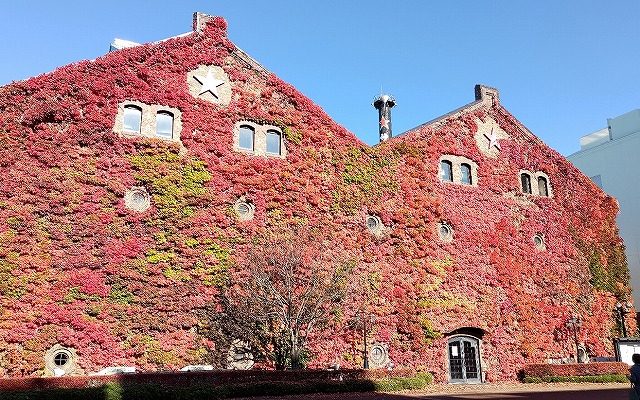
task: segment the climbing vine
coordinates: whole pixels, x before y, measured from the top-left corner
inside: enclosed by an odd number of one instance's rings
[[[277,229],[305,226],[319,242],[352,264],[343,305],[306,338],[310,367],[334,365],[361,366],[364,318],[370,322],[367,341],[387,344],[393,365],[425,368],[443,379],[447,335],[470,329],[483,332],[483,356],[492,379],[513,379],[524,364],[569,356],[572,347],[565,328],[566,318],[577,313],[585,320],[579,337],[595,355],[611,355],[610,335],[615,326],[611,313],[615,302],[629,297],[628,272],[615,222],[617,205],[561,157],[531,135],[497,103],[469,107],[434,124],[423,126],[375,147],[366,146],[288,84],[266,71],[255,69],[226,37],[226,23],[214,18],[202,32],[119,51],[0,88],[0,351],[0,374],[41,375],[44,369],[44,354],[56,344],[75,349],[82,372],[91,373],[109,365],[135,365],[142,371],[167,370],[218,359],[223,364],[229,349],[199,334],[205,329],[202,310],[216,308],[255,243],[255,238]],[[177,108],[181,113],[180,142],[122,136],[113,131],[118,104],[131,100]],[[244,119],[283,127],[287,158],[253,156],[233,150],[233,126]],[[232,84],[233,97],[226,107],[190,95],[186,75],[201,65],[221,65]],[[478,165],[478,186],[439,182],[438,165],[442,154],[463,155]],[[517,177],[521,169],[547,173],[554,197],[539,197],[522,194]],[[480,150],[478,124],[491,119],[508,134],[495,158]],[[128,209],[123,199],[128,189],[142,186],[151,195],[151,208],[141,212]],[[240,221],[233,206],[240,198],[256,207],[252,219]],[[453,241],[445,242],[438,236],[437,225],[444,221],[453,228]],[[376,215],[384,227],[373,235],[364,224],[366,215]],[[547,250],[536,249],[532,237],[543,233]]]

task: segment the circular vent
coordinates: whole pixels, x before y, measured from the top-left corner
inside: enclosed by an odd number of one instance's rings
[[[143,192],[139,191],[135,191],[132,195],[132,200],[134,204],[140,205],[144,204],[144,202],[149,198]]]
[[[251,212],[251,208],[249,204],[244,202],[242,202],[238,204],[236,209],[237,209],[238,214],[243,215],[247,215]]]
[[[451,226],[447,223],[446,222],[442,222],[438,224],[438,235],[442,241],[447,242],[448,242],[452,241],[453,237],[453,230]]]
[[[126,208],[135,211],[139,212],[143,212],[150,208],[151,199],[149,194],[144,187],[131,187],[125,194],[124,200]]]
[[[235,203],[233,208],[237,216],[240,221],[247,221],[253,219],[254,215],[255,207],[252,203],[243,198],[239,198]]]
[[[543,235],[541,234],[535,234],[533,238],[534,246],[535,244],[536,249],[541,250],[545,250],[546,248],[545,240]]]
[[[378,227],[379,229],[380,222],[379,218],[375,216],[367,216],[366,221],[367,228],[370,230],[376,230]]]
[[[382,234],[384,227],[379,217],[374,215],[367,215],[365,219],[365,222],[367,230],[374,235],[379,236]]]

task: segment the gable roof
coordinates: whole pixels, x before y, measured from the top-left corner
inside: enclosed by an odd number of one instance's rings
[[[407,134],[425,127],[430,127],[434,128],[448,119],[480,108],[484,103],[489,101],[497,103],[499,102],[499,93],[497,89],[479,84],[475,85],[475,99],[474,101],[442,115],[408,130],[396,136],[397,137]]]
[[[244,66],[255,76],[265,81],[281,96],[288,99],[289,103],[299,112],[319,118],[333,135],[345,138],[356,146],[366,146],[357,136],[336,122],[319,106],[297,89],[278,77],[228,39],[227,34],[227,22],[221,17],[195,13],[193,31],[168,38],[144,44],[138,44],[130,41],[115,43],[124,46],[93,60],[83,60],[59,67],[52,71],[0,87],[0,109],[11,109],[17,113],[24,113],[26,104],[32,104],[36,114],[41,110],[40,103],[46,102],[46,98],[52,94],[40,90],[45,85],[56,86],[58,81],[73,86],[74,90],[80,90],[88,92],[110,91],[114,99],[121,99],[127,96],[127,88],[117,81],[122,78],[117,70],[123,64],[132,64],[131,72],[133,77],[139,76],[137,86],[149,86],[145,76],[155,69],[146,63],[159,65],[168,57],[177,57],[183,67],[205,64],[218,64],[226,69],[233,68],[223,64],[222,58],[229,57],[237,61],[236,68]],[[73,75],[108,74],[108,70],[116,79],[99,85],[94,81],[88,84],[89,78],[83,81],[72,79]],[[183,48],[192,48],[188,52],[188,59],[182,60],[176,51]],[[172,73],[178,72],[174,61],[162,66]],[[146,97],[158,97],[148,91],[144,92]],[[9,122],[0,115],[0,123]],[[148,99],[135,99],[145,102],[155,102]],[[33,96],[37,91],[42,91],[41,95]],[[243,82],[242,76],[238,82]]]
[[[482,108],[491,108],[496,112],[500,114],[517,127],[517,129],[529,139],[532,140],[554,152],[558,153],[546,144],[515,117],[500,103],[498,89],[486,85],[476,84],[474,88],[475,96],[475,100],[454,110],[430,120],[391,138],[391,140],[405,137],[427,128],[434,129],[447,122],[478,110]]]

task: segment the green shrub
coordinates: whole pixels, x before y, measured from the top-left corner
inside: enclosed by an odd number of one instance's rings
[[[576,376],[559,376],[537,377],[524,377],[524,383],[558,383],[562,382],[583,383],[629,383],[628,379],[626,375],[614,374],[608,374],[604,375]]]
[[[414,377],[398,377],[390,378],[374,381],[375,389],[377,391],[383,391],[387,392],[405,390],[412,390],[421,389],[427,386],[433,382],[433,378],[431,374],[425,373],[419,373]]]

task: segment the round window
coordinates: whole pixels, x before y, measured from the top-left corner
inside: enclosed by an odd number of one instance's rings
[[[367,215],[365,219],[365,223],[367,230],[374,235],[379,237],[383,232],[384,227],[379,217],[374,215]]]
[[[64,347],[58,344],[56,344],[46,352],[44,356],[45,376],[61,376],[76,373],[78,372],[77,361],[77,356],[74,349]]]
[[[377,217],[373,216],[367,216],[366,221],[367,228],[370,230],[375,230],[379,227],[380,223],[379,219]]]
[[[237,210],[238,214],[242,215],[246,215],[250,213],[251,209],[249,205],[249,204],[242,202],[237,205]]]
[[[141,205],[146,201],[147,197],[143,192],[139,191],[135,191],[132,196],[132,200],[134,204],[139,205]]]
[[[54,356],[53,361],[55,366],[59,367],[63,367],[68,364],[70,358],[68,353],[65,351],[59,351],[54,354]]]
[[[438,224],[438,234],[441,240],[448,242],[452,240],[453,238],[453,230],[450,225],[444,222],[442,222]]]
[[[255,206],[251,203],[242,198],[238,199],[234,205],[234,210],[237,216],[240,221],[247,221],[252,219],[254,215]]]
[[[546,249],[546,245],[545,243],[544,236],[541,234],[537,234],[533,236],[533,241],[535,245],[535,246],[538,250],[542,250]]]
[[[129,209],[135,211],[142,212],[147,210],[150,206],[151,199],[149,194],[144,187],[133,187],[125,193],[125,206]]]

